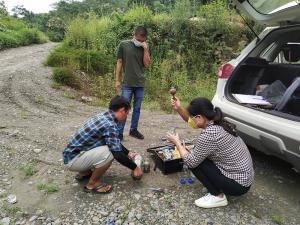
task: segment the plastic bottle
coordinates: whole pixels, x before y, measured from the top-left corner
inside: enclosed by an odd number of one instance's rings
[[[137,167],[141,168],[143,159],[141,155],[139,154],[138,154],[134,157],[134,161],[137,166]]]
[[[183,170],[184,178],[188,178],[189,174],[189,170],[187,166],[187,165],[184,164],[183,166]]]

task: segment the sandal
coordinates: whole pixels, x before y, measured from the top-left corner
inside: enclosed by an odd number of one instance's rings
[[[84,186],[84,191],[87,193],[102,194],[107,194],[111,192],[113,188],[111,185],[110,189],[106,190],[107,191],[100,192],[99,189],[104,188],[110,186],[109,184],[103,183],[99,185],[100,186],[95,187],[92,189],[87,188],[87,186]]]

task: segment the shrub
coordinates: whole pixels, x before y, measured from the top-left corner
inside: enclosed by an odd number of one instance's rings
[[[77,52],[74,49],[70,48],[67,47],[63,45],[59,45],[58,47],[54,49],[48,57],[45,63],[46,65],[54,67],[73,67],[71,68],[76,69],[80,68]]]
[[[54,68],[53,75],[53,79],[58,83],[72,87],[76,89],[79,89],[80,87],[80,83],[77,77],[76,77],[71,69],[66,67],[56,67],[58,68]]]
[[[164,110],[170,110],[168,89],[173,85],[177,87],[178,94],[185,103],[197,96],[205,96],[212,99],[216,84],[216,69],[218,65],[230,59],[235,52],[239,51],[240,47],[239,42],[241,38],[247,40],[248,33],[243,24],[234,13],[228,10],[223,0],[218,0],[202,6],[198,11],[196,18],[190,19],[192,7],[188,0],[181,0],[170,14],[154,14],[147,8],[143,6],[137,6],[125,12],[115,12],[109,17],[97,18],[94,14],[87,18],[77,18],[71,22],[67,29],[66,36],[62,44],[51,53],[47,60],[47,64],[55,67],[72,68],[72,70],[81,70],[87,73],[93,81],[91,86],[93,92],[99,99],[100,104],[106,103],[114,94],[114,68],[116,61],[116,52],[120,40],[131,39],[133,29],[138,25],[145,25],[149,31],[148,40],[152,64],[147,71],[147,80],[145,92],[145,102],[157,102],[157,106]]]
[[[101,52],[99,51],[84,51],[84,50],[79,52],[79,59],[81,67],[81,69],[85,71],[86,72],[88,72],[100,74],[105,74],[112,70],[111,66],[112,67],[111,63],[112,61],[111,57],[109,57]]]
[[[48,41],[48,39],[45,34],[39,31],[35,28],[28,28],[25,23],[18,19],[12,17],[6,16],[0,18],[0,50],[2,49],[15,47],[32,44],[37,44],[44,43]]]

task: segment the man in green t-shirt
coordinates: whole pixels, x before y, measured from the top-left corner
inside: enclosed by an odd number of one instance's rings
[[[117,54],[117,60],[115,78],[115,86],[116,92],[120,92],[122,89],[122,96],[126,97],[130,103],[133,96],[133,110],[130,130],[129,135],[139,139],[144,139],[144,137],[138,130],[138,121],[139,121],[141,105],[144,94],[145,78],[145,71],[150,65],[150,58],[148,48],[146,41],[147,35],[147,31],[145,27],[139,26],[134,30],[132,39],[123,41],[120,43]],[[123,132],[126,121],[118,125],[119,131],[120,139],[123,140]],[[121,84],[122,70],[123,68],[123,79]]]

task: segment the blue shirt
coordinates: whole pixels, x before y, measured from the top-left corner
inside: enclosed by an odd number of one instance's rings
[[[90,119],[70,138],[69,143],[65,149],[64,148],[63,154],[64,164],[67,164],[81,152],[84,151],[88,151],[94,148],[101,146],[107,145],[110,151],[115,152],[121,152],[122,150],[121,143],[119,137],[119,132],[117,126],[117,121],[112,111],[105,111],[107,112],[97,114],[97,115]]]

